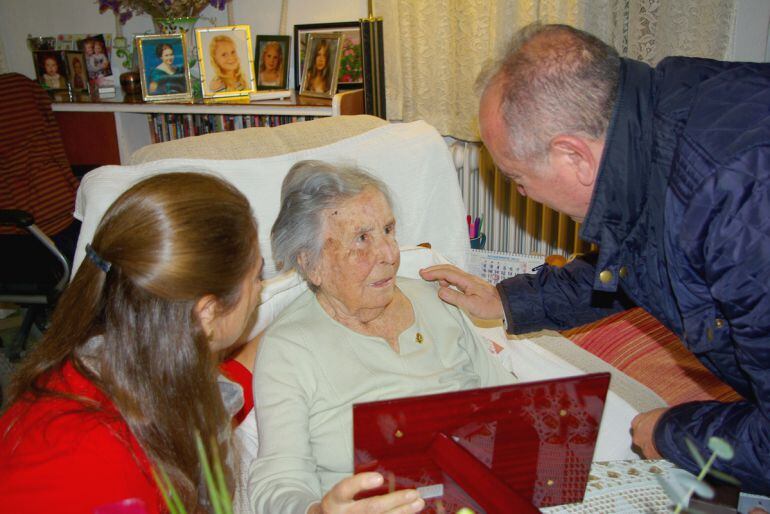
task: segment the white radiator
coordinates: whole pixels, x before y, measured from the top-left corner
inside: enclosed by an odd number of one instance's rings
[[[579,226],[567,216],[556,212],[519,194],[514,184],[506,179],[497,169],[486,151],[479,143],[472,143],[446,138],[452,154],[467,211],[473,218],[483,216],[482,232],[487,236],[485,250],[544,255],[557,254],[569,255],[587,250],[588,245],[578,238]]]

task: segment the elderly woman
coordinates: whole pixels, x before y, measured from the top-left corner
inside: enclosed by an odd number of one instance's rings
[[[251,500],[257,512],[305,513],[338,512],[354,507],[353,512],[418,512],[425,504],[414,490],[399,491],[354,502],[353,497],[363,490],[378,487],[384,478],[375,472],[353,475],[352,408],[354,403],[512,383],[514,379],[488,350],[464,314],[437,298],[435,286],[425,282],[397,277],[400,259],[395,220],[386,185],[359,169],[335,167],[318,161],[297,162],[283,182],[281,210],[271,232],[274,256],[287,269],[294,267],[306,279],[310,289],[289,305],[264,335],[256,361],[254,379],[259,445],[258,459],[252,464],[249,485]]]

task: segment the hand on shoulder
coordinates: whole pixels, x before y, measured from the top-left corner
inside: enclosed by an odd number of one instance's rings
[[[503,305],[495,286],[489,283],[480,277],[468,273],[454,266],[446,264],[441,264],[420,270],[420,276],[427,281],[437,281],[440,287],[438,295],[443,301],[464,309],[474,316],[483,319],[498,319],[504,317]]]

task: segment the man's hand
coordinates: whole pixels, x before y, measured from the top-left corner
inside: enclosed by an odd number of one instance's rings
[[[633,444],[640,449],[644,457],[650,459],[658,459],[663,458],[654,445],[654,440],[653,436],[655,427],[659,419],[668,409],[666,408],[658,408],[647,412],[638,414],[632,421],[631,427]]]
[[[440,286],[438,295],[443,301],[466,310],[475,317],[483,319],[498,319],[504,317],[503,305],[496,288],[481,278],[467,273],[452,265],[438,265],[420,270],[421,277],[427,281],[438,281]],[[454,286],[456,290],[449,287]]]
[[[383,482],[383,478],[381,474],[373,472],[364,472],[342,479],[330,490],[326,493],[321,502],[311,505],[308,514],[353,514],[357,513],[368,514],[382,513],[393,514],[406,514],[419,512],[425,505],[416,490],[412,489],[396,491],[388,494],[362,499],[357,501],[353,499],[359,492],[381,486]]]

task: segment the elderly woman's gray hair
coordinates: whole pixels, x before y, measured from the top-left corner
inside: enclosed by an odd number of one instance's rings
[[[361,169],[353,166],[335,165],[315,160],[306,160],[295,163],[283,181],[281,195],[281,209],[271,231],[271,240],[274,259],[283,270],[296,269],[303,278],[307,279],[306,271],[315,268],[322,251],[324,240],[323,211],[337,206],[341,203],[360,194],[367,188],[373,188],[381,192],[392,209],[393,205],[389,189],[382,181]],[[299,257],[304,254],[304,268],[298,264]],[[309,286],[313,289],[313,285],[308,281]]]

